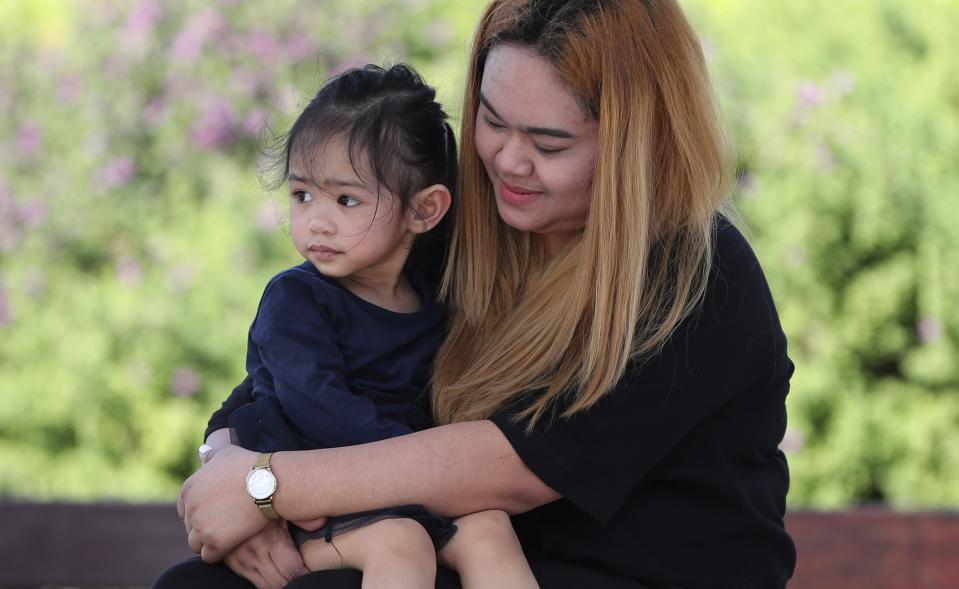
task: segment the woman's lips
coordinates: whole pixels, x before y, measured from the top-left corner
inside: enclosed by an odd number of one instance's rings
[[[537,191],[532,191],[511,185],[505,182],[501,182],[501,188],[500,192],[501,198],[509,204],[518,205],[524,205],[531,202],[544,193]]]

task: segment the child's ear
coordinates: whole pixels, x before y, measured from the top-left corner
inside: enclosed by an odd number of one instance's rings
[[[410,230],[417,234],[426,233],[438,224],[450,209],[452,197],[448,188],[441,184],[435,184],[418,191],[411,200],[409,210],[410,214],[409,223]]]

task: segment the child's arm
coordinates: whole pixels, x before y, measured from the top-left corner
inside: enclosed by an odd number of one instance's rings
[[[509,515],[500,510],[490,510],[464,516],[455,520],[457,531],[450,540],[437,554],[439,563],[458,572],[464,589],[521,589],[538,588],[538,584],[530,568],[510,521]]]
[[[307,440],[303,441],[310,447],[335,447],[359,444],[411,433],[407,425],[382,415],[380,410],[370,399],[353,393],[346,385],[347,364],[338,343],[330,308],[322,298],[324,293],[318,292],[300,273],[288,272],[277,276],[267,287],[250,333],[248,371],[256,378],[259,370],[269,374],[256,382],[272,383],[273,391],[282,408],[285,416]]]

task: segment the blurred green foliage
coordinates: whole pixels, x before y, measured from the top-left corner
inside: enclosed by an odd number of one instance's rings
[[[282,130],[323,78],[352,64],[409,60],[436,86],[450,113],[458,114],[467,45],[482,3],[432,0],[351,0],[247,2],[46,0],[0,6],[0,361],[0,494],[38,498],[172,499],[192,468],[205,419],[243,374],[246,332],[265,280],[298,259],[283,230],[281,199],[264,193],[257,182],[257,149],[266,127]],[[959,300],[959,59],[959,3],[954,0],[765,2],[761,0],[690,0],[683,3],[704,41],[717,89],[738,151],[737,201],[774,292],[796,365],[785,446],[792,466],[791,505],[828,507],[880,500],[899,506],[959,506],[959,318],[948,302]]]

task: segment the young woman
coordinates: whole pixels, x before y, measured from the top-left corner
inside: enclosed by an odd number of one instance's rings
[[[382,441],[345,448],[275,454],[272,465],[279,485],[273,502],[280,515],[295,522],[411,501],[449,517],[497,508],[509,513],[541,587],[783,587],[793,571],[796,551],[783,525],[789,471],[778,447],[785,429],[785,398],[792,369],[773,302],[758,262],[741,234],[720,213],[728,185],[729,165],[700,46],[674,0],[493,0],[482,18],[472,51],[461,138],[460,189],[453,244],[443,286],[453,312],[450,333],[437,358],[433,376],[433,408],[439,427]],[[283,540],[270,533],[240,483],[255,462],[255,454],[227,447],[185,483],[178,503],[193,549],[211,563],[245,550],[284,554]],[[357,579],[317,572],[294,580],[289,587],[350,587]],[[192,563],[176,569],[182,579],[197,578],[203,565]],[[250,397],[246,383],[227,402],[228,408]],[[437,585],[456,587],[456,580],[440,574]]]

